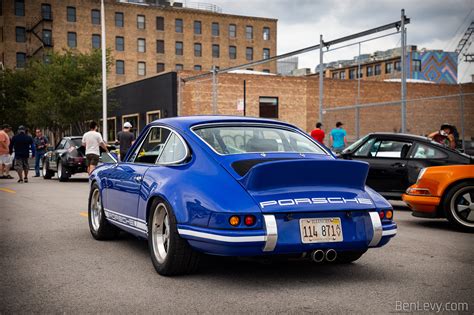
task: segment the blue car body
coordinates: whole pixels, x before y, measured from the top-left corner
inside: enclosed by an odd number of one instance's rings
[[[179,236],[187,241],[194,250],[208,254],[234,256],[250,256],[306,253],[316,249],[334,249],[339,252],[346,251],[364,251],[371,247],[383,247],[396,233],[396,223],[390,219],[381,217],[380,212],[392,210],[391,205],[375,191],[365,185],[368,169],[368,163],[358,161],[338,160],[326,149],[319,145],[325,154],[281,152],[261,152],[237,154],[219,154],[192,130],[197,126],[230,125],[235,126],[249,124],[282,128],[294,131],[315,142],[301,130],[287,123],[265,119],[225,116],[194,116],[162,119],[150,123],[142,132],[122,163],[100,165],[90,176],[90,182],[98,184],[106,218],[109,222],[123,230],[140,237],[147,238],[150,206],[154,198],[160,198],[170,205],[176,218]],[[188,158],[180,164],[150,164],[127,162],[138,148],[150,129],[158,125],[179,135],[187,147]],[[300,229],[300,220],[313,218],[339,218],[342,225],[342,240],[337,242],[303,243]],[[230,216],[239,216],[242,220],[238,226],[232,226],[229,222]],[[256,221],[250,226],[246,226],[243,222],[246,215],[253,215]]]

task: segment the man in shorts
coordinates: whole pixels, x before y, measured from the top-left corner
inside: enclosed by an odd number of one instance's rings
[[[26,133],[26,128],[23,126],[19,126],[17,135],[12,138],[9,148],[10,154],[15,153],[14,167],[18,174],[19,178],[18,183],[28,183],[28,173],[29,167],[28,160],[30,153],[30,149],[32,153],[32,157],[35,157],[35,148],[33,138]]]
[[[96,122],[92,121],[90,124],[90,131],[86,132],[83,136],[82,140],[82,144],[87,149],[85,150],[87,163],[87,170],[88,174],[91,174],[98,164],[100,155],[100,150],[101,146],[107,153],[108,149],[100,133],[97,132],[98,126]]]
[[[8,134],[11,129],[10,125],[5,124],[0,131],[0,178],[5,179],[11,179],[13,178],[9,173],[11,165],[11,157],[9,152],[10,138]]]

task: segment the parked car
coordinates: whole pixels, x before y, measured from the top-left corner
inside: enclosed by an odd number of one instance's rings
[[[309,258],[316,262],[332,262],[347,263],[357,260],[370,248],[383,246],[397,233],[391,205],[376,192],[365,186],[368,164],[364,162],[338,160],[326,149],[296,127],[282,122],[264,119],[218,116],[194,116],[162,119],[151,123],[145,128],[126,156],[124,162],[99,166],[90,176],[89,225],[92,236],[98,240],[114,238],[119,229],[148,240],[152,262],[157,272],[163,275],[173,275],[192,272],[197,268],[201,253],[214,255],[241,256],[296,255]]]
[[[362,138],[345,149],[340,156],[345,159],[351,159],[365,161],[370,164],[369,174],[367,180],[367,185],[374,189],[385,197],[399,199],[408,187],[416,182],[419,173],[424,167],[458,164],[468,164],[473,163],[473,158],[463,153],[451,149],[433,141],[425,137],[407,134],[389,133],[372,133]]]
[[[446,218],[456,227],[465,231],[474,232],[474,165],[457,165],[453,166],[428,167],[422,170],[419,175],[417,182],[406,190],[406,194],[403,195],[403,199],[413,211],[413,215],[417,217],[440,218]]]

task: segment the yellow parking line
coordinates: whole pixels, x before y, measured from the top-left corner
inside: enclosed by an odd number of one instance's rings
[[[79,214],[84,217],[88,217],[88,213],[86,212],[80,212]]]
[[[13,190],[8,188],[0,188],[0,191],[3,191],[9,193],[15,194],[17,192]]]

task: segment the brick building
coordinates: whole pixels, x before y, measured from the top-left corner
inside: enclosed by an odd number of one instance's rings
[[[401,47],[384,51],[378,51],[373,54],[365,54],[357,56],[350,60],[341,60],[324,64],[325,77],[336,79],[351,80],[360,78],[364,80],[371,80],[378,81],[390,79],[401,79]],[[437,83],[457,84],[457,53],[437,50],[417,50],[417,46],[408,46],[406,62],[407,68],[407,78],[411,79],[429,81]],[[319,64],[316,68],[316,74],[319,70]],[[357,71],[360,63],[360,72]]]
[[[183,7],[183,4],[175,2],[171,4],[162,0],[150,1],[105,0],[106,42],[113,58],[113,62],[108,81],[109,87],[134,81],[166,71],[177,70],[198,70],[209,71],[214,66],[223,68],[262,59],[276,54],[277,20],[273,19],[223,14],[214,6],[205,6]],[[1,2],[0,13],[0,23],[1,33],[0,50],[1,60],[6,68],[22,68],[29,58],[47,58],[49,50],[59,51],[70,49],[85,52],[99,48],[101,44],[100,0],[9,0]],[[261,71],[276,72],[275,62],[254,68]]]

